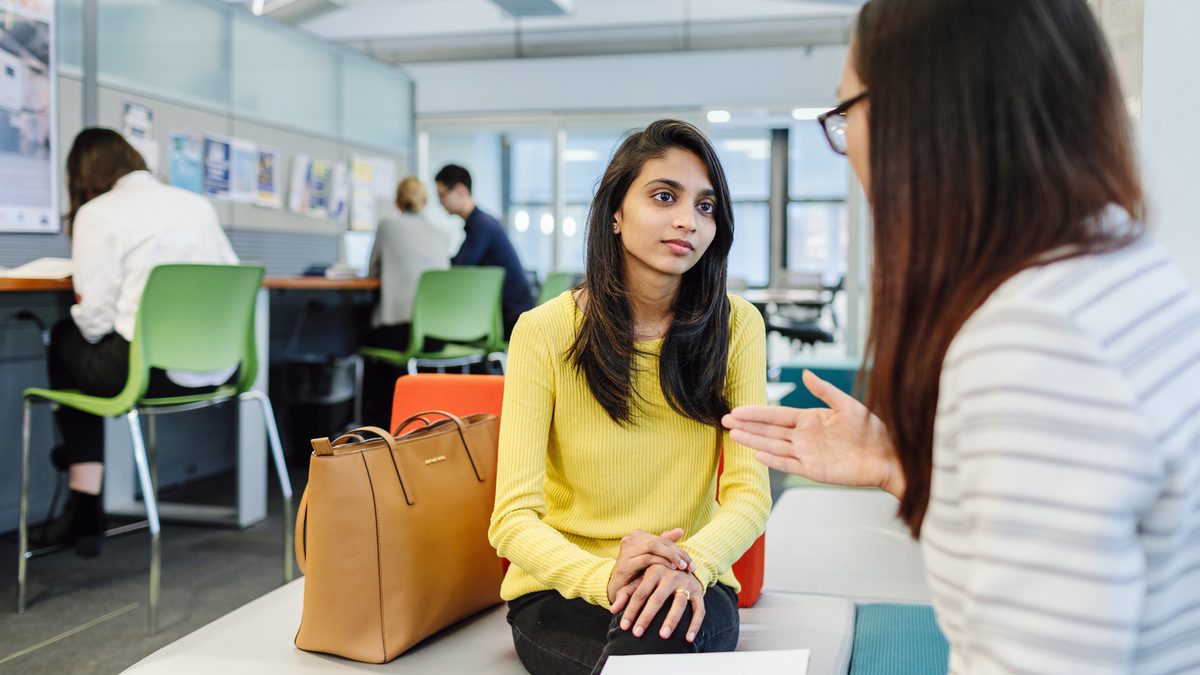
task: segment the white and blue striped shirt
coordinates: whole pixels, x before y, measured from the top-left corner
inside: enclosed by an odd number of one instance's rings
[[[1002,285],[966,323],[948,350],[941,377],[934,445],[934,470],[930,506],[923,526],[922,547],[939,622],[951,645],[950,673],[1200,673],[1200,298],[1162,248],[1148,238],[1118,251],[1066,260],[1023,271]]]

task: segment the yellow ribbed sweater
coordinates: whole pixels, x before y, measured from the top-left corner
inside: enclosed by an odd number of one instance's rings
[[[749,448],[731,442],[727,433],[683,417],[670,408],[659,385],[658,358],[661,339],[637,344],[647,354],[637,358],[634,381],[638,397],[631,425],[621,426],[610,419],[564,354],[577,333],[582,318],[570,291],[524,314],[516,324],[509,347],[500,434],[496,498],[488,537],[500,555],[512,561],[500,591],[506,601],[531,592],[554,589],[567,598],[578,598],[608,608],[607,586],[621,538],[636,529],[657,533],[681,526],[686,532],[680,546],[692,556],[698,578],[707,588],[718,582],[741,589],[730,567],[763,532],[770,507],[768,473]],[[731,406],[765,403],[765,342],[763,321],[755,308],[741,298],[732,295],[726,395]],[[726,460],[717,504],[717,473],[722,446]]]

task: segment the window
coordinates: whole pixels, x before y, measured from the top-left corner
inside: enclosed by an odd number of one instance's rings
[[[717,129],[712,132],[712,139],[724,168],[731,195],[735,228],[734,242],[729,258],[728,273],[731,284],[759,287],[768,285],[770,270],[769,241],[770,226],[769,205],[771,182],[771,129],[763,127],[755,128]]]
[[[834,284],[845,275],[847,267],[847,217],[848,167],[844,158],[831,152],[818,124],[804,121],[789,128],[788,158],[789,174],[785,266],[788,271],[820,276],[825,283]]]

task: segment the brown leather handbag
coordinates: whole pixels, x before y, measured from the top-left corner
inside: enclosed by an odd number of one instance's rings
[[[494,502],[498,420],[495,415],[479,414],[461,418],[446,412],[429,412],[409,418],[397,428],[396,435],[417,419],[428,425],[398,438],[378,427],[362,427],[334,440],[314,439],[308,484],[301,501],[296,523],[296,557],[305,576],[303,617],[294,642],[300,649],[337,655],[362,662],[383,663],[392,660],[433,633],[500,602],[501,564],[486,535]],[[430,425],[428,417],[447,418]]]

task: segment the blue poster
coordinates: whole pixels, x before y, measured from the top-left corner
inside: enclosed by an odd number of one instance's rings
[[[170,137],[169,164],[169,176],[170,184],[196,193],[204,193],[203,141],[198,135],[180,132],[173,132]]]
[[[210,136],[206,139],[205,150],[205,165],[204,169],[205,181],[205,193],[213,197],[220,198],[228,197],[230,190],[231,164],[231,145],[229,140]]]

